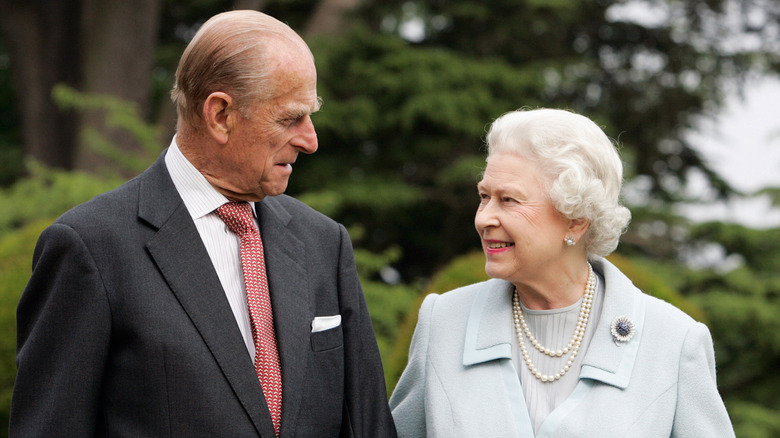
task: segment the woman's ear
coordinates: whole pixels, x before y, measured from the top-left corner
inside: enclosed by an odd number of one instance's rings
[[[212,92],[206,99],[203,105],[203,116],[207,130],[216,142],[223,145],[227,143],[231,129],[232,129],[235,115],[235,105],[232,97],[224,92]]]
[[[568,235],[573,236],[578,243],[582,237],[585,233],[589,227],[589,221],[583,218],[579,218],[570,220],[569,227],[569,231]]]

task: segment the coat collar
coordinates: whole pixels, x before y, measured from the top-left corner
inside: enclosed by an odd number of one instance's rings
[[[599,256],[591,260],[594,270],[601,273],[605,280],[606,288],[602,311],[593,337],[583,360],[580,379],[592,379],[621,388],[627,387],[631,376],[642,334],[645,308],[641,293],[614,265]],[[467,366],[498,359],[512,359],[512,343],[515,342],[511,303],[512,285],[505,280],[488,280],[475,296],[467,323],[464,345],[463,364]],[[610,326],[614,318],[622,315],[631,318],[635,325],[635,333],[631,340],[625,343],[616,343],[611,335]]]

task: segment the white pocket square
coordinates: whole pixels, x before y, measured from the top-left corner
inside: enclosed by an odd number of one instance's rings
[[[312,333],[319,332],[331,329],[337,327],[341,324],[341,315],[335,315],[331,316],[323,316],[315,317],[312,322]]]

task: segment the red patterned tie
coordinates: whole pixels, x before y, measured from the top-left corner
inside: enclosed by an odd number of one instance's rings
[[[252,333],[255,345],[255,355],[254,366],[267,402],[277,437],[280,430],[282,395],[281,372],[265,267],[262,240],[253,218],[250,204],[243,202],[229,202],[219,207],[215,212],[240,239],[240,253],[246,288]]]

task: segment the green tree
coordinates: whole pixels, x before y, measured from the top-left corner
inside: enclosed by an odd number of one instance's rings
[[[481,153],[481,138],[490,119],[514,107],[532,89],[540,85],[539,78],[500,62],[476,61],[442,49],[410,48],[403,40],[390,36],[373,34],[359,29],[340,38],[324,38],[311,42],[320,73],[320,93],[326,103],[314,117],[321,146],[316,156],[300,158],[297,163],[298,178],[291,179],[290,192],[330,193],[328,213],[346,223],[359,225],[367,230],[364,245],[375,252],[395,243],[402,248],[403,259],[398,262],[406,278],[428,275],[432,268],[476,245],[476,234],[471,231],[476,197],[474,187],[484,162]]]
[[[700,169],[722,196],[731,193],[730,187],[707,164],[682,134],[694,125],[696,119],[716,109],[724,96],[724,80],[739,81],[747,71],[756,68],[777,73],[780,60],[780,48],[775,44],[780,5],[778,1],[662,1],[640,0],[629,2],[601,0],[499,0],[488,2],[464,0],[420,0],[399,2],[375,2],[374,7],[365,9],[367,20],[399,35],[413,23],[422,27],[422,32],[415,40],[416,46],[445,48],[479,60],[500,59],[523,71],[540,73],[544,80],[514,105],[534,105],[538,102],[551,106],[570,108],[596,118],[627,147],[630,174],[650,177],[652,193],[665,199],[674,200],[680,196],[679,189],[691,168]],[[750,46],[739,44],[739,38],[759,42]]]

